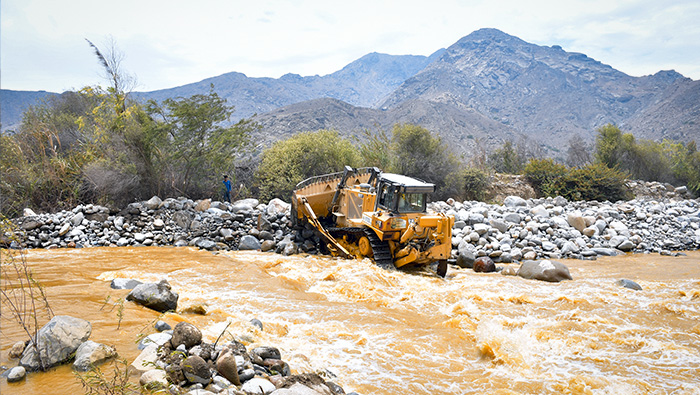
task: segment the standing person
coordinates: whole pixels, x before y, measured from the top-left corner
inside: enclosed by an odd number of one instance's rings
[[[228,178],[228,175],[224,175],[223,178],[223,183],[225,187],[224,196],[224,201],[231,202],[231,192],[232,186],[231,182]]]

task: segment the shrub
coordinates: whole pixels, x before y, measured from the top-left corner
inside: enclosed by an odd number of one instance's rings
[[[533,159],[527,163],[524,169],[524,173],[526,180],[530,183],[537,193],[543,196],[555,196],[560,193],[561,183],[564,177],[568,174],[568,170],[566,166],[556,163],[551,159]]]
[[[602,201],[607,200],[611,201],[626,200],[630,198],[630,192],[626,185],[626,174],[616,169],[612,169],[601,163],[589,165],[583,168],[571,170],[563,179],[563,187],[561,191],[562,196],[572,200],[595,200]]]
[[[356,167],[361,163],[357,148],[347,140],[339,136],[336,131],[326,130],[321,130],[316,132],[306,132],[298,134],[286,140],[276,142],[273,146],[263,152],[261,162],[256,175],[256,181],[260,199],[266,201],[275,197],[288,201],[297,183],[307,178],[318,175],[341,171],[345,165]]]
[[[465,196],[467,200],[484,200],[486,190],[490,184],[489,177],[486,171],[475,167],[470,167],[463,170],[462,174],[462,178],[464,182]]]

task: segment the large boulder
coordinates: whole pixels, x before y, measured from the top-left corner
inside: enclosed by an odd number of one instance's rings
[[[532,279],[551,282],[558,282],[564,280],[573,280],[568,269],[565,265],[559,262],[547,260],[538,261],[534,261],[524,261],[516,274],[519,276],[528,279]]]
[[[145,348],[129,366],[128,371],[132,374],[140,375],[150,370],[156,369],[156,363],[158,360],[158,352],[159,346],[155,344],[151,344]]]
[[[157,283],[146,283],[138,285],[127,295],[126,300],[129,301],[133,301],[151,309],[161,312],[173,311],[177,309],[178,294],[172,291],[169,283],[165,280],[162,280]]]
[[[92,341],[86,341],[79,346],[76,352],[76,358],[72,368],[77,371],[84,372],[89,370],[93,367],[103,363],[109,359],[114,357],[117,355],[116,350],[114,347]]]
[[[76,351],[80,345],[88,339],[91,333],[91,324],[87,321],[82,319],[69,316],[54,316],[47,324],[38,331],[37,338],[36,347],[31,344],[25,349],[20,360],[20,365],[25,367],[28,371],[35,371],[52,367],[64,362],[70,359]]]

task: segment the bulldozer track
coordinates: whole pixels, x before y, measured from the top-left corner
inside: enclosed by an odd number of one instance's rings
[[[372,248],[373,254],[373,260],[377,266],[387,270],[391,270],[395,269],[392,254],[388,242],[380,240],[378,236],[371,229],[352,227],[347,227],[343,228],[329,228],[328,231],[335,237],[339,237],[343,235],[352,235],[358,238],[365,235],[368,239]]]

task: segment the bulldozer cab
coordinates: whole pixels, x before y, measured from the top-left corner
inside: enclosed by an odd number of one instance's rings
[[[417,179],[401,175],[388,173],[383,173],[378,181],[378,196],[375,211],[384,209],[391,212],[400,214],[411,213],[422,213],[426,212],[427,198],[427,194],[434,192],[435,188],[434,184],[429,184]]]

